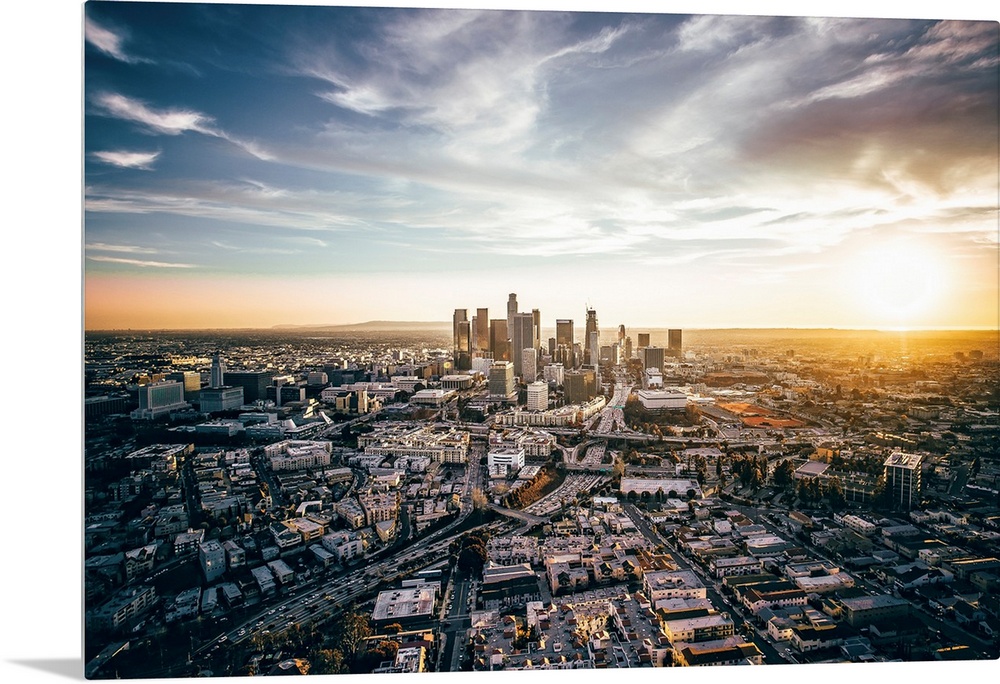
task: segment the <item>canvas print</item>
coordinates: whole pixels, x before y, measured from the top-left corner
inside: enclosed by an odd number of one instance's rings
[[[84,660],[87,679],[414,673],[485,673],[751,665],[789,673],[781,664],[849,663],[837,673],[864,678],[884,663],[996,661],[1000,647],[1000,364],[998,357],[998,24],[993,21],[88,1],[84,6]]]

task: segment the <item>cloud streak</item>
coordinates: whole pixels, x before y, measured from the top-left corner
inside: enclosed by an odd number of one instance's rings
[[[153,164],[160,155],[160,152],[139,152],[117,151],[98,151],[91,153],[92,157],[104,163],[121,168],[127,168],[145,170],[150,170]]]
[[[122,258],[118,257],[100,256],[87,256],[88,260],[97,262],[119,264],[149,268],[186,269],[198,267],[193,264],[164,262]]]

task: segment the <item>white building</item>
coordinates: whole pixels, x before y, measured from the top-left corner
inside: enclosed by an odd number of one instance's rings
[[[488,455],[488,466],[491,470],[497,467],[504,467],[515,472],[524,466],[525,458],[525,454],[524,449],[512,449],[508,448],[491,451]]]
[[[655,390],[642,389],[635,392],[640,402],[647,410],[656,412],[669,411],[682,411],[686,409],[687,403],[687,395],[675,389]]]
[[[545,411],[548,407],[548,383],[541,381],[537,381],[529,384],[527,390],[527,398],[526,409],[529,411]]]
[[[555,386],[559,386],[564,384],[564,365],[561,363],[553,363],[546,365],[543,369],[543,377],[546,382]]]
[[[226,553],[223,547],[218,541],[210,540],[199,545],[199,562],[204,576],[207,583],[211,583],[223,575],[227,569]]]

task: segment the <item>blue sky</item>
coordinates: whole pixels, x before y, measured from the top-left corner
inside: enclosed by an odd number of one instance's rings
[[[597,308],[606,324],[700,327],[989,327],[996,322],[998,37],[996,22],[506,11],[214,5],[90,2],[85,7],[84,159],[86,327],[193,327],[355,322],[370,319],[447,320],[455,307],[502,309],[508,292],[517,291],[523,308],[541,308],[544,318],[582,317],[585,303]]]

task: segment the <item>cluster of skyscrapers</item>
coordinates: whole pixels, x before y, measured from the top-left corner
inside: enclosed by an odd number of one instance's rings
[[[618,325],[616,342],[602,346],[596,309],[587,307],[582,345],[576,341],[574,319],[558,318],[555,322],[555,335],[543,344],[541,330],[541,313],[537,308],[527,312],[520,312],[516,293],[509,293],[505,318],[489,319],[489,308],[478,308],[470,319],[468,309],[455,309],[453,316],[453,349],[455,370],[478,370],[496,377],[496,393],[491,387],[491,394],[499,396],[510,392],[500,387],[500,382],[509,388],[515,377],[527,385],[540,380],[568,388],[585,387],[580,398],[584,400],[598,393],[599,367],[602,363],[616,365],[633,358],[632,339],[626,335],[625,325]],[[667,356],[679,357],[681,353],[681,330],[669,330],[667,348],[650,347],[650,333],[639,333],[637,351],[644,366],[662,369]]]

